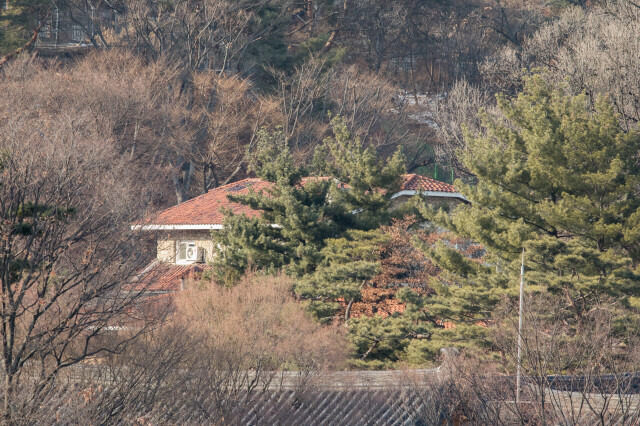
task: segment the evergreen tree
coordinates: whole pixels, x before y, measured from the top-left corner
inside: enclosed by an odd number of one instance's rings
[[[396,222],[385,230],[392,240],[383,247],[381,260],[382,272],[372,280],[374,286],[380,289],[392,290],[394,299],[405,306],[402,312],[393,311],[386,317],[375,315],[370,317],[364,316],[349,322],[349,335],[355,355],[352,365],[364,368],[387,368],[397,361],[416,366],[423,366],[435,360],[441,348],[452,346],[473,348],[486,333],[486,329],[475,324],[476,320],[467,321],[472,310],[468,300],[453,300],[448,292],[451,273],[434,265],[436,259],[428,257],[424,252],[433,251],[429,254],[435,258],[441,247],[451,247],[458,256],[450,256],[459,262],[474,258],[473,265],[481,259],[483,251],[478,245],[457,237],[434,226],[427,226],[417,216]],[[423,251],[417,249],[411,239],[419,241]]]
[[[321,316],[329,315],[336,306],[332,298],[350,300],[355,296],[354,288],[374,273],[373,250],[380,236],[375,233],[366,233],[387,223],[391,216],[389,211],[391,195],[400,187],[404,165],[402,156],[399,151],[387,161],[379,159],[373,148],[363,148],[359,140],[351,137],[341,117],[332,118],[334,137],[326,139],[314,158],[313,172],[317,175],[302,179],[308,170],[295,164],[283,136],[277,132],[273,134],[262,132],[255,153],[251,154],[251,169],[261,178],[273,184],[269,189],[261,193],[253,191],[246,195],[229,196],[230,200],[244,204],[263,213],[258,219],[227,213],[223,230],[212,235],[221,248],[217,263],[222,278],[232,281],[238,277],[250,266],[265,270],[285,269],[296,277],[307,276],[300,283],[298,294],[313,301],[312,308]],[[325,287],[318,281],[321,276],[332,277]],[[339,277],[344,277],[345,283],[338,285]]]
[[[402,352],[410,341],[409,336],[412,326],[405,316],[396,314],[385,318],[379,315],[368,317],[364,316],[352,319],[349,324],[349,338],[354,349],[355,355],[351,363],[355,368],[381,369],[391,367],[393,363],[400,360]]]
[[[220,248],[217,258],[218,275],[224,282],[233,283],[250,267],[270,271],[274,271],[287,267],[290,273],[299,276],[313,271],[321,259],[320,252],[326,239],[340,233],[340,225],[334,221],[326,220],[339,207],[326,202],[331,182],[326,179],[312,179],[301,182],[306,170],[302,166],[295,165],[285,139],[280,131],[271,134],[264,130],[260,132],[255,154],[251,154],[250,168],[262,179],[273,184],[263,192],[251,191],[246,195],[228,195],[229,200],[241,203],[262,212],[261,217],[253,218],[226,212],[223,231],[211,233]]]
[[[390,209],[391,195],[398,192],[402,183],[402,175],[404,171],[404,159],[400,149],[387,161],[382,161],[372,147],[363,148],[359,139],[352,137],[342,118],[338,116],[331,120],[334,137],[324,139],[324,148],[319,152],[328,151],[330,161],[326,163],[324,172],[338,181],[348,185],[348,191],[336,185],[331,188],[330,198],[332,203],[342,206],[346,215],[340,217],[341,222],[351,228],[367,230],[378,228],[389,223],[392,215]]]
[[[420,294],[409,288],[401,288],[394,296],[406,305],[404,312],[393,314],[385,318],[379,315],[369,317],[365,316],[351,320],[349,324],[349,336],[355,351],[355,359],[350,363],[355,367],[375,369],[392,367],[393,363],[400,361],[413,366],[423,366],[436,359],[441,348],[450,346],[465,347],[474,347],[478,339],[486,335],[486,329],[480,328],[473,324],[460,323],[453,327],[445,327],[445,321],[436,315],[431,302],[434,298],[429,294]]]
[[[490,311],[503,294],[516,295],[521,254],[525,248],[528,289],[532,291],[548,291],[566,300],[578,328],[582,317],[593,301],[603,296],[619,297],[629,304],[636,304],[640,289],[637,272],[640,210],[638,154],[640,146],[640,135],[636,132],[623,132],[609,102],[600,97],[590,111],[585,95],[571,95],[562,87],[554,87],[539,76],[532,76],[526,82],[524,90],[514,99],[498,96],[498,104],[505,118],[501,119],[483,114],[484,134],[466,136],[468,147],[462,156],[464,164],[476,177],[476,184],[455,183],[459,189],[471,202],[471,206],[457,209],[450,217],[442,213],[436,217],[440,223],[459,234],[470,238],[487,248],[487,256],[483,265],[461,257],[451,246],[442,245],[426,250],[436,263],[448,272],[448,284],[440,286],[430,308],[436,314],[477,323],[490,316]]]
[[[355,230],[348,230],[342,238],[336,238],[328,239],[326,245],[320,253],[322,260],[314,272],[306,276],[301,277],[295,287],[295,292],[304,299],[310,300],[310,309],[319,319],[331,319],[340,306],[337,300],[342,300],[345,304],[345,321],[349,319],[350,308],[354,301],[358,300],[363,286],[380,271],[379,252],[386,239],[385,235],[378,230],[365,231]]]
[[[0,15],[0,56],[9,53],[22,46],[33,36],[33,32],[38,26],[40,21],[50,16],[53,6],[52,2],[41,0],[6,0],[2,2],[3,9]]]

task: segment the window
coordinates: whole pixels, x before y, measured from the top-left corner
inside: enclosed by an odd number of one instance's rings
[[[39,34],[40,38],[51,38],[51,28],[49,24],[44,24],[40,30]]]
[[[177,250],[176,263],[192,263],[198,260],[197,258],[198,252],[195,242],[191,241],[179,241],[177,244]]]
[[[84,39],[84,31],[80,25],[74,24],[72,26],[72,40],[75,41],[83,41]]]

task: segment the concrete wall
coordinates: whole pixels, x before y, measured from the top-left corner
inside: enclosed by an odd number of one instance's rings
[[[450,209],[456,206],[461,203],[464,203],[463,199],[451,197],[434,197],[428,196],[424,198],[427,203],[428,204],[437,208],[444,207],[445,209],[449,208]],[[391,208],[393,209],[410,200],[414,196],[405,195],[394,198],[391,202]]]
[[[157,258],[160,262],[169,263],[175,263],[176,244],[175,240],[171,240],[159,237],[157,240]]]
[[[171,263],[175,263],[176,259],[176,250],[178,241],[194,241],[197,247],[204,249],[205,253],[205,259],[207,262],[213,260],[214,252],[215,247],[211,237],[210,231],[206,230],[200,231],[172,231],[169,233],[158,235],[157,242],[157,259],[162,262]]]

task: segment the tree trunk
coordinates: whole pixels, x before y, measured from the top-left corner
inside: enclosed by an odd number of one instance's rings
[[[352,306],[354,302],[354,301],[353,297],[349,302],[346,308],[345,313],[345,327],[347,324],[348,319],[349,321]]]
[[[327,52],[331,49],[337,37],[339,30],[337,27],[335,30],[333,30],[329,38],[323,47],[320,53],[323,54]],[[346,17],[348,6],[348,0],[343,0],[343,18],[347,18]]]
[[[347,322],[350,318],[351,310],[353,304],[355,300],[353,297],[349,302],[346,308],[345,313],[345,326],[347,326]],[[367,281],[368,280],[363,280],[359,288],[360,292],[361,291],[365,285]]]
[[[366,359],[373,350],[377,347],[380,342],[380,340],[375,340],[374,344],[362,355],[361,360],[362,360]]]
[[[313,22],[315,17],[314,10],[314,1],[312,0],[307,0],[306,3],[306,10],[305,15],[306,13],[307,22],[309,22],[308,29],[309,34],[313,33],[314,26],[314,22]]]
[[[215,164],[211,163],[206,163],[203,167],[203,194],[207,193],[211,189],[219,187],[219,181],[217,175],[215,171]]]
[[[44,18],[42,22],[35,30],[33,35],[26,44],[12,52],[0,58],[0,69],[7,62],[14,57],[19,54],[26,49],[27,49],[37,41],[38,32],[44,24]]]
[[[192,162],[186,161],[182,161],[180,171],[173,176],[173,181],[177,199],[177,203],[179,204],[189,199],[190,192],[190,188],[192,181],[194,173],[194,167]]]
[[[6,422],[10,417],[9,414],[10,396],[11,382],[10,375],[5,372],[4,396],[3,407],[3,416]]]

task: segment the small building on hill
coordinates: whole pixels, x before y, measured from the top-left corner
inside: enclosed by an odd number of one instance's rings
[[[103,45],[103,36],[107,30],[119,35],[123,30],[123,18],[124,6],[120,1],[109,3],[99,3],[96,7],[89,3],[69,4],[63,7],[54,7],[51,12],[42,22],[36,39],[35,48],[42,54],[55,54],[63,52],[80,51],[90,47]]]
[[[135,230],[155,233],[157,241],[156,259],[134,279],[149,292],[153,294],[165,294],[182,290],[186,281],[199,279],[202,274],[213,269],[208,263],[212,261],[215,249],[210,233],[223,228],[224,210],[229,210],[236,214],[244,214],[250,217],[260,216],[260,212],[249,207],[229,200],[228,195],[246,194],[251,190],[259,192],[271,187],[271,183],[255,178],[249,178],[213,189],[206,193],[146,218],[141,223],[131,226]],[[405,174],[401,190],[392,196],[392,206],[398,206],[419,193],[431,204],[452,206],[467,200],[452,185],[414,174]]]

